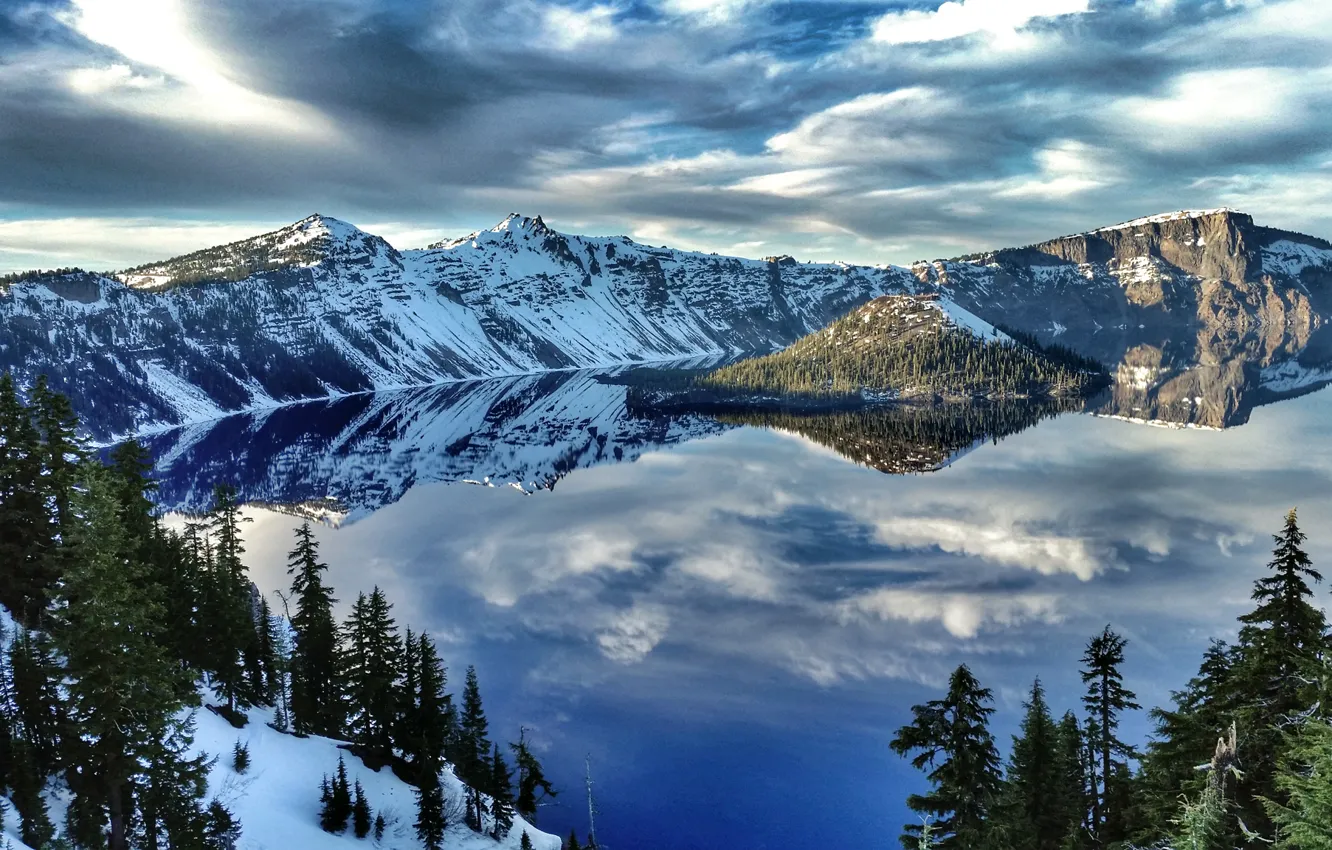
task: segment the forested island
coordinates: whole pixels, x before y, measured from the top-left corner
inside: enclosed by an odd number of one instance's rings
[[[1267,574],[1254,581],[1253,609],[1241,616],[1238,638],[1233,645],[1214,640],[1202,658],[1197,675],[1172,694],[1172,705],[1149,711],[1156,730],[1143,749],[1122,738],[1119,729],[1124,713],[1141,709],[1125,680],[1127,640],[1108,627],[1087,642],[1079,675],[1086,688],[1081,715],[1071,709],[1056,717],[1039,679],[1032,684],[1020,730],[1004,763],[989,728],[993,696],[963,664],[952,674],[945,696],[912,708],[913,721],[897,730],[890,747],[928,775],[930,791],[908,797],[907,804],[922,819],[906,825],[901,844],[910,850],[936,847],[951,850],[1092,850],[1098,848],[1181,850],[1236,850],[1243,847],[1274,847],[1280,850],[1326,850],[1332,843],[1332,639],[1323,610],[1313,603],[1310,582],[1322,581],[1302,547],[1305,538],[1291,509],[1279,534]]]
[[[248,578],[240,507],[230,486],[216,486],[212,511],[189,519],[182,531],[167,527],[155,510],[149,458],[138,442],[121,443],[104,460],[81,443],[69,403],[39,379],[24,402],[7,373],[0,376],[0,649],[0,793],[17,811],[19,839],[30,848],[231,850],[245,827],[221,798],[209,794],[210,772],[227,769],[234,781],[252,772],[252,754],[239,736],[226,752],[202,752],[193,744],[200,706],[241,731],[261,717],[283,738],[321,738],[337,757],[308,788],[309,814],[325,831],[383,838],[386,827],[414,835],[428,850],[438,850],[461,831],[523,848],[560,846],[551,836],[530,830],[543,799],[556,795],[524,731],[506,746],[491,737],[475,668],[467,668],[459,703],[447,689],[447,669],[428,634],[400,629],[380,588],[358,595],[345,622],[334,618],[334,595],[309,524],[296,528],[288,563],[290,609],[279,618]],[[352,761],[376,773],[385,768],[411,789],[416,808],[411,824],[372,810],[365,790],[347,776]],[[264,770],[280,774],[290,766],[267,764]],[[444,780],[456,796],[446,800]]]
[[[881,403],[1064,398],[1079,397],[1106,387],[1110,381],[1104,366],[1065,347],[1040,345],[1034,337],[1000,331],[943,298],[930,295],[879,296],[815,333],[808,334],[779,352],[743,360],[702,374],[647,382],[631,387],[630,405],[643,409],[718,410],[753,408],[805,409],[843,409]]]

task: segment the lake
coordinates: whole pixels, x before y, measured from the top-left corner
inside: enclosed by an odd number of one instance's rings
[[[1078,661],[1086,639],[1109,623],[1128,638],[1126,680],[1145,706],[1160,704],[1193,673],[1210,636],[1230,638],[1286,509],[1298,505],[1316,567],[1332,564],[1332,393],[1320,392],[1244,410],[1244,424],[1222,430],[1157,427],[1079,413],[1007,412],[998,416],[769,422],[774,429],[702,417],[632,417],[624,410],[624,388],[589,373],[558,374],[347,398],[248,415],[153,436],[165,508],[202,509],[215,481],[235,483],[254,522],[246,527],[250,573],[265,594],[283,588],[292,527],[311,516],[342,605],[377,584],[387,591],[399,623],[437,636],[456,692],[467,663],[477,667],[494,738],[510,741],[526,726],[562,795],[540,815],[540,827],[561,834],[587,825],[583,759],[592,759],[601,843],[615,850],[897,846],[908,792],[924,789],[923,777],[887,748],[913,704],[938,696],[951,669],[964,661],[995,694],[994,730],[1005,754],[1031,680],[1040,675],[1058,712],[1079,706]],[[1131,740],[1149,731],[1144,711],[1125,721]]]

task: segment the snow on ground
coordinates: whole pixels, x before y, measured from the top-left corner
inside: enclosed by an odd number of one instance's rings
[[[20,819],[17,812],[7,799],[0,797],[0,816],[3,820],[3,830],[0,830],[0,850],[33,850],[19,840]]]
[[[300,738],[271,729],[272,711],[251,710],[249,725],[239,730],[208,710],[197,712],[196,749],[219,756],[210,776],[209,794],[220,799],[240,820],[243,832],[237,850],[347,850],[358,847],[392,850],[419,850],[423,846],[414,833],[416,807],[413,789],[386,767],[377,772],[368,769],[358,758],[339,748],[335,740],[319,737]],[[382,814],[387,824],[383,840],[376,845],[372,836],[358,840],[350,829],[343,835],[326,834],[317,823],[321,777],[335,774],[339,755],[344,756],[350,783],[361,782],[373,814]],[[469,830],[461,821],[463,786],[450,771],[442,776],[452,821],[443,845],[451,850],[517,850],[524,830],[537,850],[559,850],[560,838],[538,831],[515,815],[514,826],[506,840],[498,842]],[[251,765],[243,775],[232,770],[232,752],[237,740],[249,747]]]
[[[1088,233],[1097,233],[1167,222],[1235,212],[1232,208],[1225,207],[1215,209],[1201,210],[1183,210],[1144,217],[1090,231]]]
[[[941,297],[927,303],[941,311],[954,325],[969,331],[974,335],[982,339],[1012,342],[1011,338],[990,324],[966,310],[948,298]]]

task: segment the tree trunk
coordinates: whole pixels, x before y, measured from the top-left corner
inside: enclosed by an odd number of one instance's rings
[[[110,832],[108,844],[109,850],[128,850],[125,823],[125,815],[123,809],[123,784],[118,782],[109,787],[107,800],[110,824]]]

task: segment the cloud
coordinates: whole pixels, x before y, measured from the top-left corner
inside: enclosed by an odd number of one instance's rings
[[[616,37],[614,21],[617,9],[609,5],[596,5],[583,9],[555,5],[547,7],[542,15],[548,41],[559,50],[571,50],[593,43],[610,41]]]
[[[1087,582],[1104,569],[1101,559],[1085,539],[1033,534],[1013,525],[988,524],[944,518],[916,517],[895,517],[881,520],[875,526],[877,539],[890,547],[915,549],[935,547],[945,552],[976,557],[1002,565],[1032,570],[1044,575],[1069,574]]]
[[[1010,35],[1035,19],[1088,12],[1090,0],[961,0],[957,2],[950,0],[932,11],[910,10],[888,13],[874,22],[871,36],[874,41],[894,45],[948,40],[980,33],[996,36]]]
[[[636,605],[616,616],[611,624],[597,635],[597,643],[603,655],[612,661],[623,664],[632,664],[640,662],[657,646],[666,635],[670,622],[669,618],[663,610],[649,606]]]
[[[844,616],[866,615],[914,624],[938,621],[955,638],[973,638],[987,625],[1011,627],[1036,621],[1054,625],[1061,621],[1057,608],[1057,598],[1051,595],[991,596],[978,593],[934,593],[927,591],[883,588],[847,601],[840,607]]]

